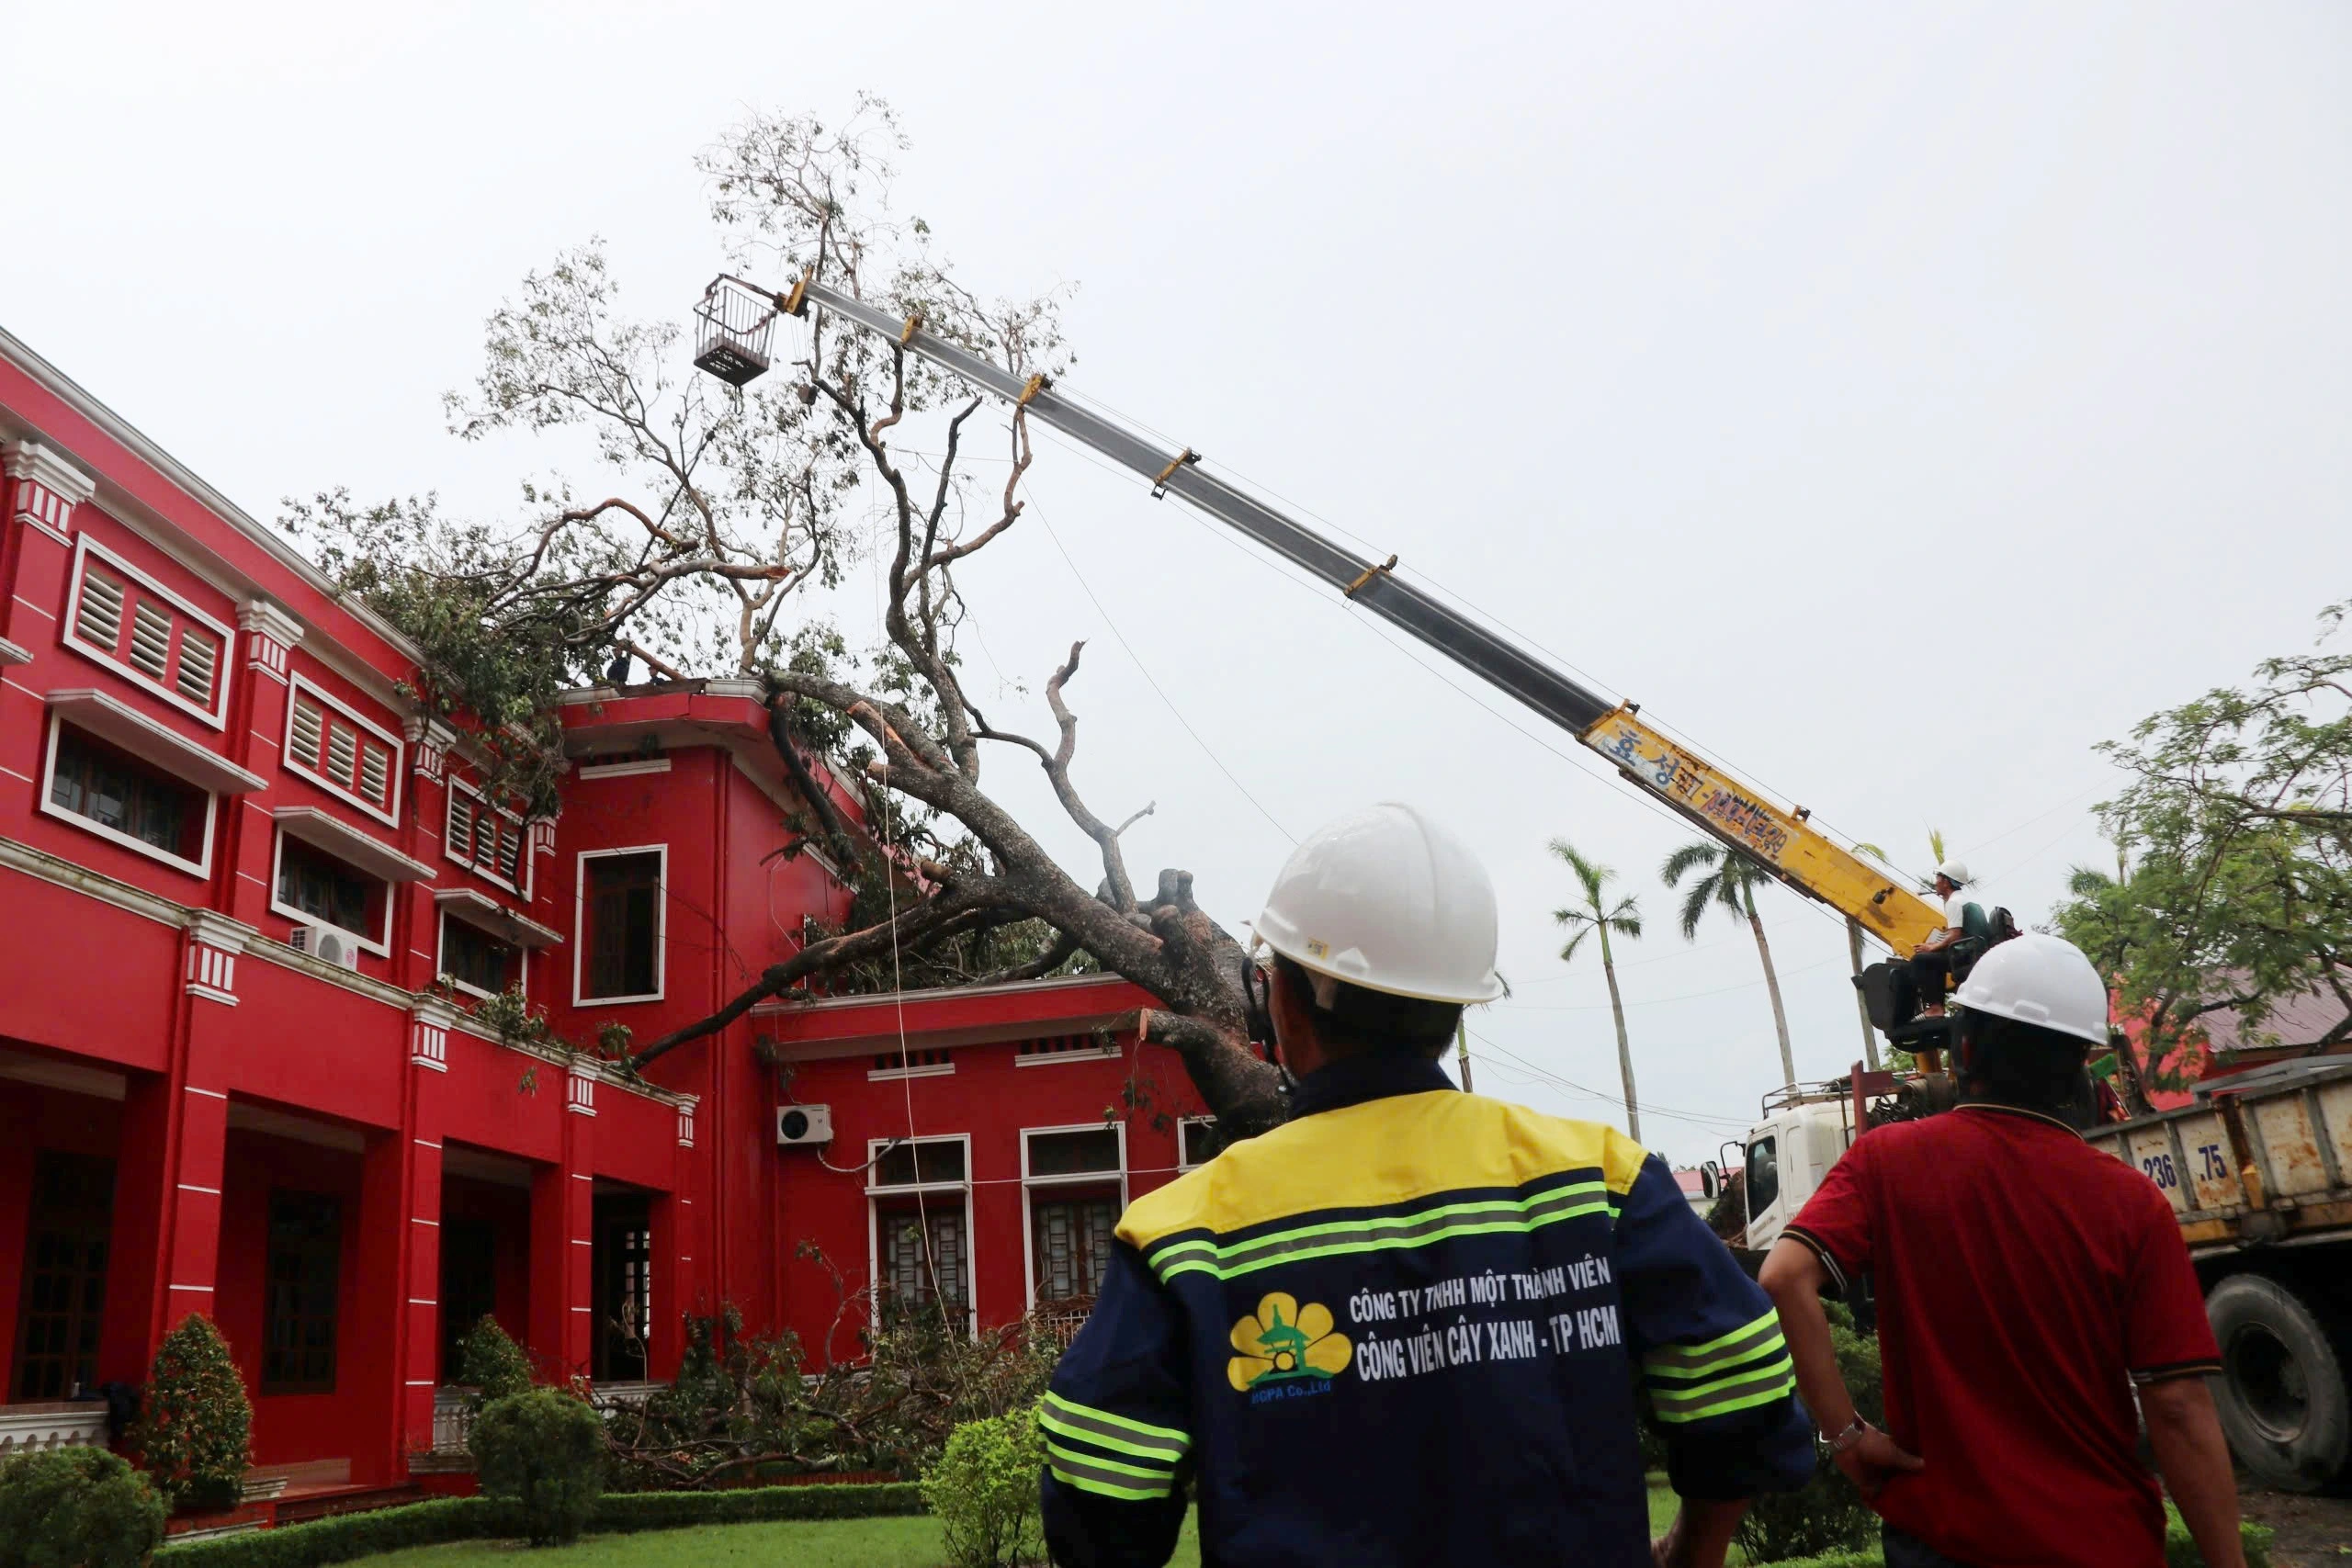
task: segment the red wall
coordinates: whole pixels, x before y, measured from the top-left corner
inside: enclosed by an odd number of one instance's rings
[[[1014,1321],[1028,1309],[1023,1247],[1029,1211],[1022,1182],[1021,1139],[1023,1130],[1103,1125],[1106,1114],[1124,1128],[1130,1199],[1172,1179],[1177,1163],[1177,1118],[1205,1113],[1176,1055],[1163,1047],[1129,1045],[1122,1056],[1020,1066],[1014,1043],[955,1048],[953,1074],[874,1081],[872,1055],[797,1063],[790,1089],[795,1103],[831,1105],[835,1135],[829,1148],[779,1151],[788,1325],[816,1354],[831,1332],[834,1357],[855,1357],[856,1314],[836,1325],[841,1295],[824,1264],[796,1255],[808,1243],[820,1248],[854,1291],[869,1282],[869,1201],[862,1170],[874,1140],[969,1134],[974,1302],[982,1326]],[[1147,1103],[1130,1108],[1124,1093],[1132,1076]]]

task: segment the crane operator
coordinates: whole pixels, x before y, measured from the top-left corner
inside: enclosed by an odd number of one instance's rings
[[[1946,1016],[1946,997],[1950,987],[1952,954],[1951,949],[1967,934],[1965,912],[1970,900],[1965,891],[1971,880],[1967,865],[1957,860],[1946,860],[1937,870],[1934,882],[1935,899],[1944,917],[1944,923],[1913,950],[1909,965],[1923,1017]]]
[[[1282,870],[1255,930],[1272,955],[1265,982],[1272,1040],[1295,1080],[1288,1121],[1133,1202],[1121,1220],[1099,1303],[1058,1366],[1039,1412],[1049,1460],[1041,1483],[1047,1544],[1067,1568],[1157,1568],[1170,1558],[1193,1492],[1204,1561],[1235,1566],[1487,1563],[1717,1568],[1750,1495],[1800,1485],[1814,1472],[1814,1438],[1772,1306],[1686,1202],[1665,1163],[1613,1130],[1457,1091],[1439,1063],[1465,1006],[1497,998],[1497,904],[1487,873],[1464,845],[1413,807],[1384,804],[1331,823],[1301,844]],[[1637,1381],[1662,1427],[1681,1509],[1665,1539],[1651,1542],[1635,1414]]]

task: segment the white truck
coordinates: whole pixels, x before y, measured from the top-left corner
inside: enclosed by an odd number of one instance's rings
[[[2222,1423],[2237,1460],[2266,1483],[2290,1490],[2316,1491],[2352,1472],[2352,1059],[2324,1056],[2274,1065],[2200,1083],[2189,1107],[2087,1130],[2086,1140],[2145,1173],[2171,1202],[2199,1272],[2225,1369],[2215,1392]],[[1770,1095],[1743,1147],[1747,1250],[1767,1251],[1856,1136],[1856,1130],[1938,1111],[1948,1102],[1949,1084],[1877,1074],[1815,1086],[1794,1086]]]

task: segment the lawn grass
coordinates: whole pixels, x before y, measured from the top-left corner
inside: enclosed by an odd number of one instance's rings
[[[587,1538],[571,1547],[536,1552],[515,1542],[477,1541],[406,1549],[368,1560],[366,1568],[771,1568],[785,1562],[792,1568],[941,1568],[945,1560],[938,1520],[924,1516],[847,1520],[808,1520],[699,1527]],[[1652,1532],[1661,1533],[1674,1516],[1678,1501],[1661,1478],[1653,1478],[1647,1495]],[[1170,1568],[1199,1568],[1199,1552],[1193,1518],[1189,1516]]]
[[[588,1538],[571,1547],[537,1551],[513,1541],[472,1541],[408,1549],[367,1559],[367,1568],[772,1568],[783,1562],[793,1568],[941,1568],[946,1561],[939,1521],[930,1516],[863,1519],[785,1521],[700,1527]],[[1170,1568],[1199,1568],[1199,1551],[1193,1520],[1188,1517]]]

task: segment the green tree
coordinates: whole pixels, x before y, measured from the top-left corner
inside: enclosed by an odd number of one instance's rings
[[[1047,1457],[1034,1406],[960,1425],[949,1438],[939,1461],[923,1474],[921,1484],[926,1506],[942,1522],[945,1549],[956,1568],[1015,1568],[1041,1561],[1045,1554],[1037,1479]]]
[[[459,1340],[459,1382],[475,1389],[470,1402],[477,1410],[495,1400],[529,1390],[535,1384],[529,1355],[503,1329],[492,1314],[485,1313]]]
[[[469,1438],[483,1495],[514,1503],[531,1545],[562,1544],[575,1540],[590,1518],[604,1487],[607,1461],[604,1422],[594,1408],[567,1391],[536,1387],[489,1402],[477,1416]]]
[[[208,1317],[192,1313],[166,1336],[154,1356],[136,1440],[142,1461],[157,1489],[177,1506],[209,1511],[231,1508],[239,1502],[250,1454],[251,1406],[224,1339]]]
[[[1796,1081],[1786,1015],[1766,934],[1753,898],[1754,888],[1769,880],[1769,873],[1754,858],[1711,840],[1702,840],[1679,848],[1668,857],[1660,872],[1667,887],[1684,892],[1679,924],[1685,940],[1693,940],[1709,907],[1721,908],[1747,922],[1757,945],[1775,1024],[1784,1084]]]
[[[0,1568],[141,1568],[163,1540],[169,1508],[144,1478],[117,1456],[98,1448],[75,1446],[20,1454],[0,1462]]]
[[[2263,660],[2248,686],[2220,688],[2142,721],[2130,739],[2099,748],[2127,776],[2124,787],[2097,809],[2120,857],[2116,874],[2078,867],[2053,920],[2117,984],[2122,1010],[2142,1021],[2148,1088],[2178,1087],[2183,1053],[2211,1013],[2233,1011],[2242,1036],[2280,1038],[2264,1027],[2285,1001],[2316,993],[2343,1007],[2342,1018],[2315,1039],[2293,1042],[2322,1049],[2352,1036],[2352,655],[2336,643],[2348,605],[2324,610],[2313,651]]]
[[[1551,840],[1549,851],[1569,867],[1582,894],[1583,905],[1561,908],[1554,912],[1555,922],[1571,932],[1559,955],[1563,963],[1572,962],[1587,939],[1596,933],[1613,1016],[1629,1135],[1640,1141],[1637,1093],[1623,1009],[1610,940],[1611,934],[1638,941],[1643,930],[1637,900],[1629,894],[1610,904],[1606,889],[1615,874],[1612,869],[1588,859],[1563,837]]]
[[[1753,1500],[1736,1539],[1749,1563],[1765,1563],[1853,1551],[1871,1546],[1879,1524],[1870,1506],[1826,1453],[1817,1454],[1815,1475],[1796,1492],[1762,1494]],[[1853,1396],[1857,1411],[1874,1423],[1883,1423],[1883,1374],[1878,1339],[1857,1332],[1850,1312],[1841,1302],[1825,1303],[1830,1324],[1832,1344],[1841,1378]]]

